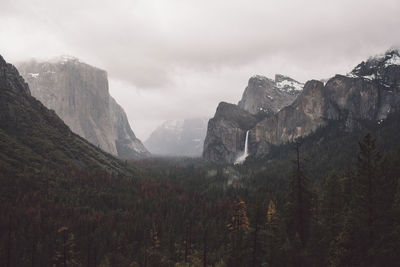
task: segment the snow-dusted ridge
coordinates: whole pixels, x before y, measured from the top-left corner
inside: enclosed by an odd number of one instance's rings
[[[164,122],[160,127],[161,128],[167,129],[170,130],[176,130],[180,131],[184,128],[183,127],[184,122],[185,121],[176,119],[177,120],[169,120]]]
[[[201,155],[203,149],[203,145],[207,129],[208,118],[198,118],[178,119],[166,121],[155,129],[144,143],[148,150],[156,155],[195,156]]]
[[[394,53],[391,57],[385,60],[385,67],[387,67],[391,65],[400,65],[400,58],[399,54]]]
[[[61,63],[61,64],[69,62],[80,62],[80,60],[76,57],[68,55],[60,55],[62,56],[55,57],[49,60],[50,63]]]
[[[300,83],[296,81],[290,80],[283,80],[281,81],[276,83],[276,85],[280,90],[284,90],[285,91],[289,88],[291,89],[289,90],[301,91],[303,88],[304,84]]]
[[[395,66],[400,66],[400,49],[389,49],[386,53],[372,57],[356,66],[352,71],[346,74],[347,77],[354,78],[363,78],[369,80],[381,79],[382,74],[384,69]]]
[[[285,76],[280,74],[276,74],[275,76],[275,80],[276,86],[279,90],[290,93],[295,91],[299,92],[303,90],[304,84],[297,81],[287,76]]]

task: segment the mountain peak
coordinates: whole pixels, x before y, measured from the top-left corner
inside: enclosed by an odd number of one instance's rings
[[[77,63],[81,61],[76,57],[69,55],[62,55],[57,57],[56,57],[50,60],[49,62],[54,63],[60,63],[75,62]]]
[[[281,90],[282,91],[293,94],[294,93],[297,91],[298,92],[302,90],[304,86],[304,84],[299,82],[288,76],[287,76],[280,74],[276,74],[275,77],[275,81],[277,88]]]
[[[304,85],[289,77],[281,74],[276,74],[274,80],[261,75],[253,75],[250,79],[241,99],[238,103],[239,107],[253,114],[261,113],[268,113],[272,112],[275,113],[285,106],[289,105],[301,91]]]
[[[31,95],[28,85],[18,71],[13,65],[6,63],[0,55],[0,108],[1,112],[0,121],[0,156],[3,166],[10,166],[15,173],[23,172],[27,170],[38,173],[37,170],[42,170],[47,167],[54,168],[65,168],[65,166],[76,168],[94,168],[103,169],[115,173],[128,173],[125,166],[109,154],[104,152],[97,147],[92,145],[77,135],[73,134],[67,125],[57,116],[55,112],[48,109],[39,101]]]
[[[75,57],[63,55],[50,61],[36,61],[22,62],[18,67],[21,74],[29,84],[33,96],[39,100],[47,107],[54,110],[74,132],[83,137],[93,144],[114,155],[127,159],[138,158],[150,155],[147,151],[139,139],[137,139],[130,127],[127,117],[124,111],[113,98],[109,95],[109,85],[106,71],[82,62]]]
[[[0,56],[0,79],[2,79],[4,84],[3,85],[0,89],[4,89],[6,88],[11,90],[18,97],[23,97],[27,95],[31,95],[30,89],[29,88],[27,84],[21,76],[16,68],[11,64],[7,63],[1,55]]]
[[[201,118],[191,118],[175,120],[168,120],[154,130],[145,142],[146,147],[153,153],[157,155],[191,156],[200,156],[202,153],[205,136],[207,128],[208,119],[200,117]]]
[[[2,65],[6,65],[7,64],[3,57],[0,55],[0,67]]]
[[[176,120],[168,120],[163,123],[160,127],[165,129],[176,130],[181,130],[183,126],[184,121],[182,120],[174,119]]]
[[[387,51],[383,54],[371,57],[367,60],[362,62],[355,67],[347,76],[354,77],[361,77],[372,80],[378,78],[384,74],[386,69],[400,66],[400,50],[397,48],[392,48]]]
[[[400,50],[398,49],[390,49],[392,50],[388,50],[385,54],[385,60],[384,58],[385,65],[386,67],[390,65],[400,65]]]

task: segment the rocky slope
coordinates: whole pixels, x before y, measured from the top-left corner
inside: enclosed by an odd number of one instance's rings
[[[238,106],[252,114],[256,114],[262,112],[275,113],[284,107],[292,103],[301,91],[304,85],[289,77],[278,74],[275,75],[275,81],[264,76],[256,75],[250,78],[241,100],[239,101]]]
[[[292,103],[302,90],[302,84],[289,77],[277,74],[274,80],[258,75],[251,77],[241,99],[237,105],[221,102],[216,111],[214,118],[209,121],[204,147],[203,157],[208,160],[214,162],[235,162],[235,159],[243,152],[245,140],[246,131],[252,129],[261,119],[271,116],[286,106]]]
[[[107,74],[105,71],[81,62],[77,58],[63,56],[48,62],[43,62],[31,61],[19,64],[18,68],[24,78],[28,83],[31,89],[32,95],[39,100],[47,107],[55,111],[73,131],[93,144],[110,153],[126,159],[148,156],[149,154],[139,139],[134,134],[129,125],[126,115],[124,111],[109,94]]]
[[[31,95],[28,85],[20,75],[15,67],[6,63],[0,55],[0,169],[7,170],[14,174],[25,172],[39,173],[43,168],[80,168],[101,169],[116,173],[129,173],[125,166],[118,160],[111,155],[103,151],[72,132],[66,124],[56,115],[54,111],[48,109],[39,101]]]
[[[254,127],[257,122],[257,117],[254,115],[242,109],[236,105],[223,102],[221,102],[218,106],[215,114],[213,118],[209,120],[208,125],[206,138],[204,144],[203,157],[209,161],[222,163],[225,162],[234,162],[238,156],[243,150],[245,141],[246,131]]]
[[[201,156],[203,149],[203,145],[207,129],[207,123],[208,119],[204,118],[190,118],[192,119],[176,120],[167,121],[155,129],[144,143],[151,153],[156,155],[191,156]]]
[[[386,118],[388,114],[400,110],[400,55],[398,50],[390,50],[383,55],[375,57],[363,62],[346,75],[337,75],[327,81],[325,85],[321,82],[313,80],[306,83],[303,90],[293,103],[283,108],[278,112],[265,117],[257,122],[255,126],[250,128],[249,144],[249,154],[261,156],[267,154],[271,144],[276,145],[292,141],[299,137],[308,135],[320,127],[324,127],[330,120],[341,120],[345,122],[347,132],[351,131],[358,127],[360,121],[375,121],[379,123]],[[215,161],[209,155],[221,149],[217,147],[207,147],[212,151],[205,151],[204,155],[207,160]],[[223,158],[224,162],[232,162],[232,156]],[[209,135],[215,135],[215,130],[208,128]],[[235,151],[231,147],[230,151]]]
[[[293,104],[283,109],[275,115],[260,122],[256,126],[251,132],[253,142],[264,142],[272,144],[280,144],[311,133],[319,127],[324,126],[328,120],[345,120],[347,130],[351,131],[358,126],[358,122],[362,120],[369,120],[379,122],[387,117],[389,113],[397,111],[400,107],[400,69],[399,50],[390,50],[383,56],[372,58],[360,64],[347,76],[337,75],[329,80],[325,85],[321,82],[315,81],[307,82],[302,93]]]

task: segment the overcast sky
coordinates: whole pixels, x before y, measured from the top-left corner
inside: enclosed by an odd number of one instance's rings
[[[106,70],[109,76],[110,92],[126,111],[132,128],[138,137],[144,141],[154,128],[164,120],[200,116],[212,117],[219,102],[224,101],[235,103],[239,101],[250,76],[258,74],[273,78],[275,73],[285,74],[302,82],[330,77],[337,73],[346,73],[361,61],[372,55],[381,53],[394,46],[398,47],[400,43],[400,0],[290,0],[97,0],[0,0],[0,54],[8,61],[12,63],[32,58],[46,59],[65,54],[78,57],[82,61]]]

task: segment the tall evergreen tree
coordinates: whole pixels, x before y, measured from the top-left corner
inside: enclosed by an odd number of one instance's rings
[[[294,164],[292,173],[290,177],[286,199],[285,214],[285,219],[287,231],[289,239],[288,248],[288,252],[292,260],[291,265],[302,266],[307,266],[307,254],[306,248],[309,237],[309,233],[311,220],[312,204],[312,194],[309,188],[309,184],[308,179],[305,174],[304,163],[300,156],[300,142],[296,141],[295,146],[296,159],[293,162]]]
[[[291,239],[295,239],[297,235],[303,248],[305,246],[308,238],[309,228],[311,217],[312,194],[309,188],[309,184],[308,179],[305,174],[304,163],[300,156],[300,143],[296,141],[295,146],[296,158],[294,161],[294,166],[292,174],[289,181],[286,203],[286,219],[288,234]]]
[[[335,254],[336,243],[336,239],[341,230],[341,227],[343,223],[343,215],[345,208],[345,201],[342,181],[334,171],[327,178],[323,187],[324,194],[322,200],[322,214],[321,231],[323,234],[319,241],[317,245],[322,251],[320,258],[322,260],[321,265],[332,265],[336,261]]]
[[[325,183],[324,188],[325,193],[323,199],[322,203],[323,215],[323,223],[325,227],[326,235],[328,239],[328,242],[332,241],[336,237],[339,232],[342,221],[342,217],[344,206],[344,202],[342,185],[339,180],[339,177],[335,173],[331,173],[328,177]]]
[[[379,226],[379,216],[385,216],[380,209],[384,209],[382,206],[380,194],[384,194],[383,190],[381,166],[382,156],[376,149],[375,139],[368,133],[359,144],[360,150],[357,163],[357,169],[352,179],[352,197],[347,212],[343,229],[338,239],[338,251],[339,260],[338,265],[349,265],[360,264],[364,266],[374,266],[377,264],[376,259],[377,252],[374,247],[380,231]]]
[[[227,225],[230,232],[229,236],[230,238],[230,251],[229,266],[242,266],[244,261],[245,251],[246,247],[242,244],[245,242],[245,237],[249,230],[249,222],[246,211],[246,206],[245,202],[241,199],[237,199],[234,204],[233,209],[233,215],[231,219],[231,223]]]

